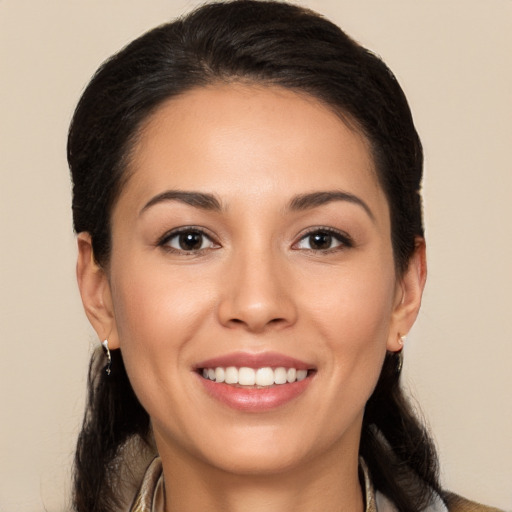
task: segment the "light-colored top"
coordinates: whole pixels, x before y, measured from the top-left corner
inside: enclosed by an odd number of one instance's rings
[[[131,508],[130,512],[164,512],[164,485],[161,460],[157,456],[151,463],[147,469],[140,489]],[[451,494],[447,498],[448,508],[443,502],[439,496],[435,497],[429,507],[423,512],[500,512],[498,509],[490,508],[464,499],[458,496]],[[364,461],[361,461],[361,468],[364,479],[366,506],[366,512],[397,512],[396,507],[380,492],[375,492],[368,470]]]

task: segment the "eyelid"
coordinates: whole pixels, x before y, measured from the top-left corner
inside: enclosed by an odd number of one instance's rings
[[[347,233],[341,230],[332,227],[324,226],[314,226],[307,229],[299,234],[296,242],[292,245],[292,249],[299,250],[308,250],[319,253],[323,253],[354,247],[354,242],[351,236]],[[316,233],[325,233],[332,236],[341,243],[341,245],[333,248],[323,250],[307,249],[300,249],[296,247],[301,241]]]
[[[200,252],[211,248],[188,251],[176,249],[168,245],[169,241],[173,238],[183,233],[192,232],[198,233],[207,238],[215,246],[215,248],[220,247],[220,243],[217,241],[215,236],[207,229],[203,227],[194,225],[186,225],[170,229],[166,232],[156,241],[155,245],[163,248],[171,252],[175,252],[181,254],[185,254],[200,253]]]

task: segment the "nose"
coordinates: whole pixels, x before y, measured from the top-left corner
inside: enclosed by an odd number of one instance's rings
[[[229,263],[229,267],[221,285],[222,287],[221,299],[218,306],[219,321],[226,327],[235,328],[239,327],[254,333],[261,333],[271,329],[282,329],[294,324],[297,318],[297,311],[295,302],[293,298],[293,281],[290,270],[286,268],[285,258],[270,253],[244,251],[233,257]]]

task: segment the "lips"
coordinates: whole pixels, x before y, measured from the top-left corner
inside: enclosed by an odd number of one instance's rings
[[[209,396],[232,408],[249,412],[261,412],[279,407],[297,398],[306,391],[316,371],[313,365],[278,353],[267,352],[262,354],[235,353],[207,360],[197,364],[195,369],[203,387],[207,392]]]
[[[314,369],[314,365],[308,363],[279,353],[274,352],[256,353],[258,354],[239,352],[213,358],[197,363],[196,368],[201,369],[205,368],[226,367],[232,366],[235,367],[246,367],[255,369],[265,367],[287,367],[306,370]]]

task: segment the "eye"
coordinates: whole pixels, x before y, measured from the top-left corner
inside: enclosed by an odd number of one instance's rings
[[[329,251],[343,248],[344,247],[352,247],[353,244],[349,236],[341,232],[332,229],[323,228],[311,231],[301,238],[297,244],[295,244],[294,248],[298,249],[314,251]]]
[[[178,230],[174,230],[164,236],[158,244],[163,247],[174,252],[187,253],[192,253],[215,248],[219,246],[212,239],[201,230],[193,228],[181,228]]]

